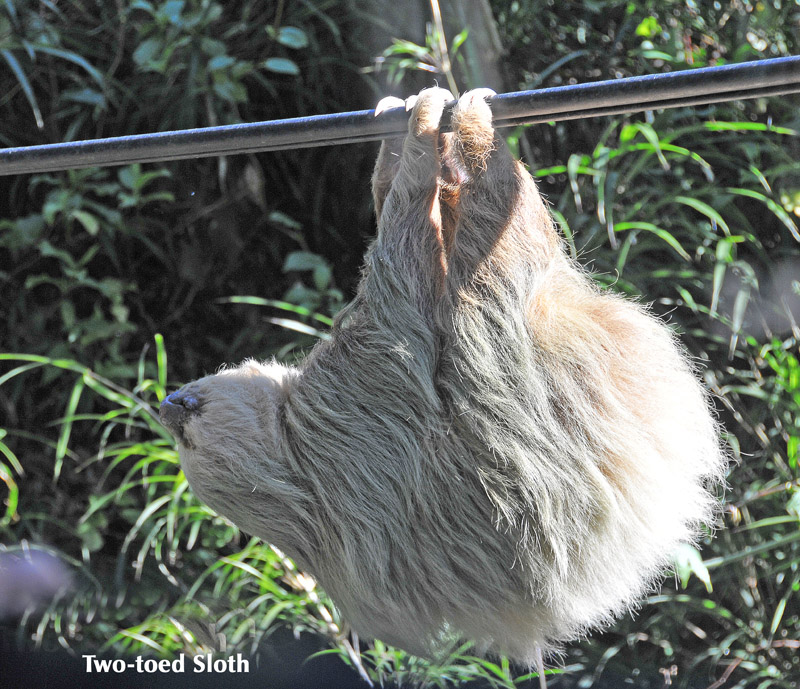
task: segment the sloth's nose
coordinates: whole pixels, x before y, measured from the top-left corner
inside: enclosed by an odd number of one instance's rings
[[[199,399],[194,395],[184,389],[180,389],[166,397],[160,406],[159,413],[160,419],[163,425],[174,435],[181,441],[183,438],[183,427],[186,421],[192,413],[198,412],[201,406]]]

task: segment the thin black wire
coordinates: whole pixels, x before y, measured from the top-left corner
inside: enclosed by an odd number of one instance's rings
[[[378,117],[370,110],[187,130],[4,149],[0,150],[0,175],[55,171],[64,169],[205,157],[371,141],[403,135],[407,128],[408,113],[402,107],[386,110]],[[707,104],[724,101],[800,93],[800,55],[737,64],[496,95],[490,101],[496,125],[501,127]]]

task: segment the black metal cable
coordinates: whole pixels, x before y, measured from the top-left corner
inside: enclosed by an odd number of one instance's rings
[[[391,108],[376,118],[371,110],[121,137],[13,148],[0,149],[0,175],[42,172],[75,168],[182,159],[371,141],[405,134],[408,115],[404,108]],[[800,55],[737,64],[496,95],[490,101],[496,126],[564,120],[658,109],[691,106],[731,100],[781,95],[800,92]]]

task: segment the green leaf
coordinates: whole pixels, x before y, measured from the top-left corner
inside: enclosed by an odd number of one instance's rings
[[[796,130],[758,122],[733,122],[713,121],[704,123],[704,127],[710,131],[761,131],[782,134],[792,136],[798,136],[800,133]]]
[[[589,162],[588,157],[577,154],[571,154],[567,163],[567,171],[571,189],[575,202],[576,208],[578,212],[582,212],[582,201],[578,179],[578,174],[582,172],[587,172],[586,166]]]
[[[5,527],[15,519],[17,515],[17,509],[19,498],[19,492],[18,487],[6,465],[0,461],[0,482],[4,483],[7,490],[7,494],[5,499],[6,507],[5,513],[0,520],[0,528]],[[8,456],[16,458],[2,441],[0,441],[0,452]]]
[[[708,182],[713,181],[714,177],[713,171],[709,163],[698,154],[685,148],[668,143],[664,141],[660,141],[658,145],[658,149],[663,152],[674,153],[683,157],[688,157],[700,165],[703,172]],[[634,143],[622,148],[615,150],[607,151],[608,158],[611,159],[623,155],[629,151],[641,150],[653,153],[655,150],[653,146],[649,143]]]
[[[720,214],[708,204],[693,197],[677,196],[674,200],[679,203],[690,206],[702,214],[709,218],[714,226],[719,226],[723,231],[725,235],[730,236],[730,230],[726,222]]]
[[[74,415],[82,393],[85,386],[85,376],[77,379],[72,391],[66,408],[63,422],[56,449],[54,472],[53,478],[54,482],[58,481],[63,464],[63,461],[67,453],[69,441],[72,429]]]
[[[157,372],[158,384],[159,386],[158,397],[161,402],[163,393],[166,389],[167,385],[167,355],[163,335],[157,332],[155,336],[156,350]]]
[[[635,30],[635,35],[647,38],[652,38],[661,32],[662,28],[655,17],[649,16],[642,20]]]
[[[699,308],[694,298],[689,291],[680,286],[676,286],[676,289],[684,302],[693,312],[697,313]]]
[[[313,311],[305,307],[288,302],[279,300],[267,299],[261,297],[251,296],[233,296],[216,300],[222,303],[230,303],[245,304],[259,306],[269,306],[314,319],[319,321],[329,326],[333,325],[333,320],[328,316]]]
[[[156,54],[160,54],[162,47],[161,41],[157,39],[147,39],[138,46],[134,51],[132,56],[135,63],[142,67],[146,66],[152,61]]]
[[[273,72],[283,74],[296,76],[300,74],[300,70],[297,64],[291,60],[284,58],[270,58],[261,63],[262,67],[267,70]]]
[[[786,505],[786,509],[789,514],[797,518],[800,518],[800,491],[796,491],[792,496]],[[798,436],[792,436],[792,438],[796,441],[798,440]],[[796,447],[795,447],[795,454],[797,449]],[[798,445],[795,442],[795,446]],[[796,461],[796,454],[795,459]]]
[[[213,56],[222,55],[226,53],[226,44],[222,41],[208,37],[203,37],[200,44],[202,50],[206,55]]]
[[[213,84],[213,90],[217,95],[225,100],[236,103],[247,102],[247,92],[245,88],[241,83],[237,83],[230,80],[223,81],[225,82]]]
[[[88,523],[85,522],[78,525],[76,532],[80,537],[84,548],[90,552],[96,552],[102,549],[105,542],[104,538],[100,530]]]
[[[108,105],[104,94],[96,90],[89,88],[81,89],[67,89],[61,92],[60,97],[64,100],[90,105],[102,108],[104,108]]]
[[[296,251],[289,254],[286,258],[283,267],[283,272],[316,270],[320,267],[327,267],[327,261],[319,255],[310,252]]]
[[[9,15],[15,24],[18,20],[17,12],[14,0],[5,0],[4,3]]]
[[[660,238],[676,251],[684,260],[691,261],[691,257],[683,248],[676,238],[669,232],[649,222],[620,222],[613,226],[614,232],[620,232],[632,229],[643,230],[654,234]]]
[[[665,170],[669,170],[669,164],[665,157],[661,146],[661,142],[657,133],[651,125],[641,122],[637,122],[634,126],[645,138],[655,151],[660,163]]]
[[[789,230],[796,241],[800,242],[800,232],[794,222],[786,211],[775,201],[764,194],[750,189],[727,187],[727,192],[759,200],[767,206],[771,212],[777,216]]]
[[[629,253],[635,239],[635,233],[632,232],[627,235],[618,252],[618,256],[616,264],[616,270],[619,275],[622,275],[627,259]]]
[[[690,577],[693,574],[704,583],[707,591],[711,593],[713,589],[708,569],[704,563],[700,552],[691,544],[684,543],[680,545],[674,557],[676,569],[684,589],[687,585]]]
[[[22,90],[32,109],[38,129],[43,129],[44,125],[42,114],[39,107],[32,87],[24,71],[11,51],[3,49],[0,53],[14,74]]]
[[[237,61],[232,56],[225,54],[217,55],[211,58],[208,63],[208,68],[212,71],[216,71],[224,69],[232,65]]]
[[[332,271],[329,265],[325,264],[316,267],[313,271],[313,278],[315,286],[318,290],[323,291],[329,286],[332,278]]]
[[[750,299],[751,290],[749,286],[745,286],[737,292],[734,302],[732,313],[732,318],[731,329],[734,334],[740,333],[743,325],[746,312]]]
[[[284,328],[305,334],[311,335],[324,340],[328,340],[332,337],[329,334],[312,327],[306,324],[296,321],[288,319],[273,318],[269,318],[268,321],[274,324]]]
[[[159,14],[165,17],[168,21],[174,25],[180,25],[180,16],[185,4],[184,0],[169,0],[159,9]]]
[[[140,165],[136,164],[127,166],[120,169],[117,174],[117,178],[122,185],[128,189],[133,190],[135,187],[135,182],[140,170]]]
[[[83,57],[75,53],[51,46],[39,44],[32,44],[34,49],[38,52],[43,52],[66,60],[82,68],[102,87],[104,86],[104,78],[101,72],[94,67]]]
[[[269,222],[277,223],[292,230],[301,230],[303,226],[301,223],[280,211],[271,211],[268,217]]]
[[[727,269],[727,264],[733,263],[735,255],[734,244],[744,242],[744,237],[736,235],[722,238],[717,242],[715,252],[715,264],[713,272],[712,293],[712,298],[710,306],[711,313],[716,313],[718,306],[718,302]]]
[[[57,258],[61,263],[70,268],[77,268],[77,264],[75,261],[74,257],[65,250],[56,248],[48,241],[45,240],[40,243],[39,248],[40,254],[44,257],[50,257]]]
[[[793,598],[800,581],[800,575],[796,574],[786,591],[777,604],[772,620],[769,633],[771,638],[776,633],[783,618],[786,606],[790,598]]]
[[[162,168],[160,169],[153,170],[139,174],[136,180],[134,187],[135,191],[140,191],[152,181],[158,178],[167,177],[171,177],[171,172],[166,169]]]
[[[635,123],[631,123],[626,125],[622,127],[619,133],[619,143],[626,143],[634,139],[638,131]]]
[[[469,26],[460,32],[452,39],[450,52],[454,56],[456,55],[459,49],[468,37],[469,33]]]
[[[85,211],[76,209],[69,213],[69,217],[78,221],[90,235],[95,236],[99,233],[100,225],[97,217]]]
[[[23,467],[14,453],[2,442],[7,437],[7,430],[0,428],[0,453],[4,454],[13,469],[20,476],[24,476],[25,472]],[[36,366],[35,364],[29,366]]]
[[[0,246],[4,246],[12,250],[17,250],[26,247],[33,247],[40,241],[42,233],[45,227],[45,221],[42,215],[36,214],[21,217],[14,220],[0,220]]]
[[[305,32],[298,28],[290,26],[284,26],[279,29],[277,36],[277,41],[284,46],[294,49],[301,49],[307,47],[309,43],[308,38]]]
[[[642,57],[653,60],[662,60],[666,62],[674,62],[675,58],[671,55],[665,52],[658,50],[648,49],[641,52]]]
[[[577,260],[578,253],[573,232],[566,218],[562,212],[555,208],[551,208],[551,212],[557,224],[558,228],[563,235],[567,243],[571,255],[573,259]]]

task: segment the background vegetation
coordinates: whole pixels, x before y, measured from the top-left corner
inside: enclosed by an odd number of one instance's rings
[[[362,252],[373,228],[367,182],[376,147],[367,145],[0,178],[0,353],[0,556],[49,553],[69,570],[72,586],[43,608],[1,612],[4,636],[23,647],[66,648],[76,652],[260,652],[266,664],[286,665],[286,629],[306,641],[305,651],[327,650],[371,682],[444,687],[472,682],[508,687],[532,682],[524,669],[472,658],[468,646],[438,667],[377,643],[360,644],[349,636],[323,592],[279,552],[240,533],[194,499],[180,470],[172,441],[153,413],[169,388],[246,356],[300,358],[354,291]],[[795,100],[786,98],[539,126],[508,132],[510,143],[538,175],[572,251],[612,288],[642,298],[677,326],[714,392],[738,462],[729,478],[724,524],[715,539],[681,554],[677,579],[613,629],[567,648],[557,686],[800,687],[800,362],[800,230],[800,123]],[[437,41],[393,44],[401,29],[382,26],[375,4],[364,1],[76,0],[69,2],[5,0],[0,12],[0,145],[12,146],[359,109],[377,101],[388,69],[402,87],[421,63],[434,71],[443,64]],[[492,2],[509,89],[532,88],[798,53],[799,6],[789,0],[646,0],[624,4],[602,0]],[[453,64],[470,59],[468,35],[449,35]],[[368,50],[378,36],[388,50],[379,73]]]

